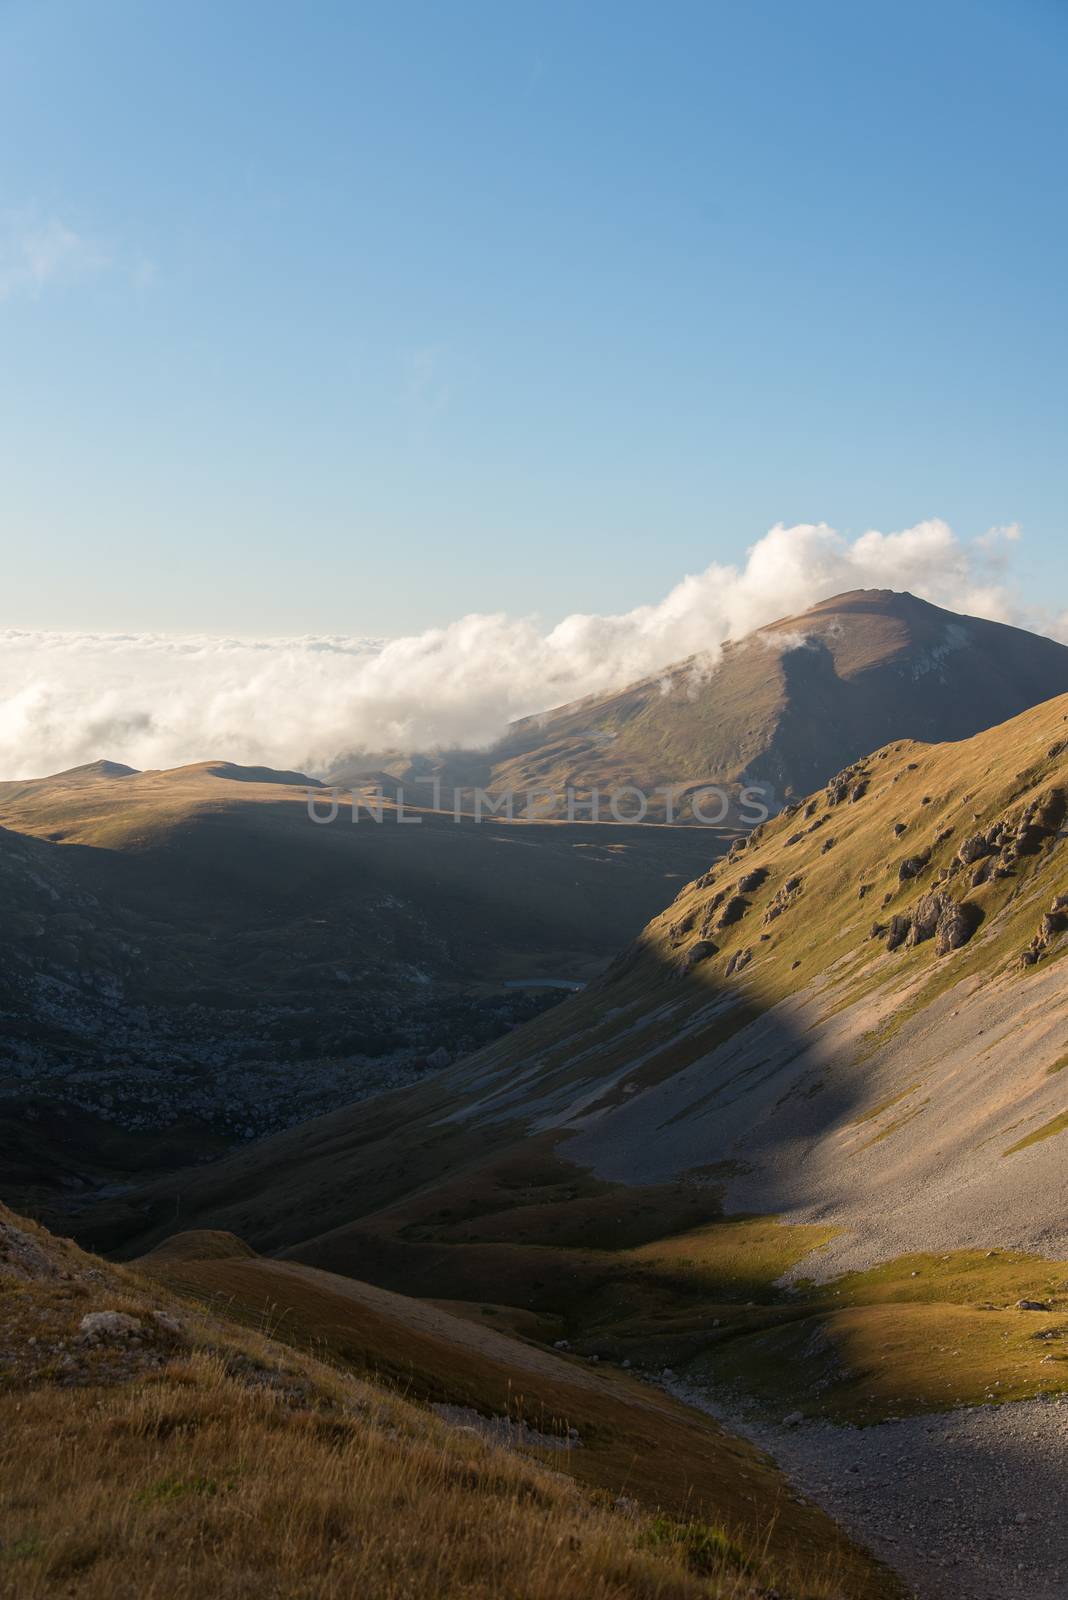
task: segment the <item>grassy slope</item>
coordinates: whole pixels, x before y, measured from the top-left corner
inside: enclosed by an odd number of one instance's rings
[[[602,1136],[611,1145],[616,1113],[741,1035],[803,985],[813,997],[802,1015],[817,1036],[862,1002],[876,1020],[856,1045],[857,1101],[835,1109],[837,1138],[892,1155],[925,1113],[933,1089],[920,1074],[889,1094],[877,1073],[881,1051],[949,994],[1004,992],[1024,1007],[1031,986],[1059,968],[1068,940],[1055,938],[1033,970],[1018,963],[1054,893],[1067,889],[1059,836],[1047,835],[1004,878],[967,892],[984,913],[980,929],[965,948],[939,958],[932,942],[888,954],[868,933],[874,920],[912,911],[968,835],[1068,781],[1068,701],[1061,699],[959,746],[892,746],[867,762],[869,788],[861,800],[778,819],[740,856],[689,887],[599,987],[421,1090],[365,1108],[359,1125],[341,1113],[190,1178],[182,1214],[219,1223],[300,1260],[434,1298],[513,1307],[603,1354],[655,1363],[701,1360],[780,1405],[787,1400],[828,1415],[858,1418],[1068,1388],[1068,1365],[1060,1356],[1066,1306],[1050,1288],[1066,1271],[1035,1252],[1008,1260],[950,1250],[924,1268],[899,1261],[824,1288],[783,1289],[776,1282],[829,1237],[768,1218],[717,1219],[717,1207],[738,1163],[711,1144],[707,1168],[680,1173],[676,1183],[625,1185],[601,1179],[569,1160],[570,1123],[582,1123],[584,1148]],[[1037,1036],[1023,1076],[1000,1085],[1003,1121],[1018,1131],[989,1145],[992,1169],[1052,1148],[1065,1038],[1054,1029]],[[714,932],[715,953],[680,977],[714,897],[759,867],[768,873],[736,925]],[[790,876],[802,882],[786,913],[765,926],[764,913]],[[929,847],[931,859],[917,880],[899,881],[898,862]],[[789,1105],[820,1107],[827,1088],[801,1080]],[[739,980],[724,981],[729,957],[747,947],[756,953]],[[1017,1298],[1050,1300],[1049,1314],[1015,1311]],[[975,1047],[976,1064],[1008,1047],[998,1037]],[[155,1236],[166,1232],[169,1197],[159,1196]],[[654,1118],[647,1133],[653,1146],[672,1131]],[[1035,1198],[1054,1217],[1057,1194],[1044,1188]]]
[[[785,1596],[891,1597],[894,1584],[846,1543],[820,1513],[786,1499],[784,1483],[763,1459],[685,1408],[535,1352],[543,1370],[529,1372],[525,1349],[497,1336],[495,1360],[464,1347],[465,1325],[440,1313],[428,1332],[412,1334],[394,1296],[360,1304],[349,1286],[297,1273],[281,1283],[293,1304],[279,1314],[271,1264],[257,1262],[232,1238],[187,1236],[138,1272],[105,1266],[0,1207],[0,1590],[24,1600],[75,1594],[85,1600],[192,1600],[206,1593],[232,1600],[268,1593],[328,1600],[359,1594],[568,1600],[577,1593],[598,1600],[729,1600],[773,1583]],[[542,1435],[562,1435],[577,1421],[584,1440],[561,1451],[532,1442],[520,1451],[493,1447],[473,1429],[445,1426],[417,1402],[432,1394],[454,1396],[489,1416],[535,1414]],[[134,1318],[139,1331],[135,1342],[87,1344],[78,1331],[82,1316],[105,1308]],[[183,1290],[211,1299],[213,1274],[228,1264],[239,1273],[225,1307],[198,1308]]]

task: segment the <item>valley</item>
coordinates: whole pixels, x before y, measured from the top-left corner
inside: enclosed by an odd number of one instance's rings
[[[1068,987],[1068,694],[972,734],[931,743],[901,735],[831,773],[748,834],[683,826],[460,820],[426,808],[409,828],[386,799],[382,823],[311,825],[301,775],[207,765],[157,775],[103,766],[0,789],[0,861],[8,888],[4,1143],[8,1190],[33,1214],[198,1312],[415,1402],[496,1452],[560,1462],[569,1481],[667,1518],[674,1555],[711,1538],[721,1570],[751,1571],[763,1527],[777,1529],[767,1555],[789,1595],[919,1595],[924,1600],[993,1600],[1010,1580],[1058,1600],[1061,1538],[1012,1497],[1020,1474],[1055,1482],[1068,1412],[1068,1233],[1063,1196]]]
[[[622,1371],[685,1398],[794,1464],[800,1489],[833,1511],[926,1597],[997,1594],[998,1571],[1019,1573],[1036,1594],[1057,1594],[1058,1548],[1014,1522],[978,1557],[960,1541],[894,1558],[928,1491],[849,1498],[841,1463],[857,1463],[870,1486],[895,1441],[930,1440],[931,1471],[946,1440],[947,1515],[981,1527],[1008,1483],[1060,1437],[1068,1388],[1068,1241],[1063,1204],[1063,1065],[1068,1034],[1068,855],[1068,697],[1060,696],[969,740],[932,746],[901,740],[871,754],[743,840],[686,887],[588,989],[422,1085],[278,1135],[181,1180],[182,1225],[227,1229],[299,1278],[187,1266],[182,1281],[198,1294],[226,1294],[304,1326],[305,1284],[330,1274],[429,1302],[598,1370]],[[101,1206],[79,1225],[89,1243],[131,1255],[174,1233],[174,1183]],[[859,1427],[873,1454],[848,1443]]]
[[[608,962],[625,927],[635,932],[692,873],[724,848],[730,834],[668,828],[650,836],[614,826],[463,822],[421,812],[419,826],[400,826],[388,804],[381,823],[314,825],[308,815],[309,779],[208,763],[174,773],[142,774],[100,763],[53,779],[0,785],[0,871],[5,913],[0,932],[0,1134],[11,1199],[61,1186],[88,1192],[159,1165],[179,1166],[365,1096],[409,1084],[541,1012],[561,995],[546,981],[594,975]]]

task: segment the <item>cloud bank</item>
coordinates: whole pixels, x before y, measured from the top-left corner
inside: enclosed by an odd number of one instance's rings
[[[697,653],[714,665],[720,644],[837,593],[858,588],[903,589],[955,610],[1068,634],[1068,614],[1057,624],[1025,614],[1013,599],[1008,563],[1019,530],[1001,527],[967,543],[937,518],[896,533],[869,531],[851,541],[825,524],[777,525],[750,548],[743,565],[714,565],[683,580],[660,601],[620,615],[573,614],[548,630],[536,618],[470,614],[442,628],[388,641],[333,637],[254,640],[152,635],[98,635],[0,630],[0,779],[40,776],[104,757],[140,768],[159,768],[212,758],[325,773],[347,752],[486,746],[502,733],[511,719],[624,685]]]

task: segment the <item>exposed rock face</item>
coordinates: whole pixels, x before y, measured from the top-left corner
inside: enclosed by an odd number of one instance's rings
[[[931,892],[920,899],[912,915],[912,925],[907,941],[910,946],[914,946],[934,936],[947,902],[943,893]]]
[[[1068,815],[1068,794],[1064,789],[1053,787],[1043,795],[1038,805],[1034,819],[1038,826],[1051,833],[1059,831]]]
[[[688,949],[682,957],[679,970],[684,975],[703,962],[718,952],[718,947],[712,940],[700,939]]]
[[[780,916],[793,904],[802,884],[802,877],[795,875],[786,880],[773,898],[765,914],[763,921],[766,927]]]
[[[747,947],[732,954],[727,963],[726,970],[726,976],[731,977],[745,968],[752,959],[752,950]]]
[[[983,834],[974,834],[965,839],[961,844],[958,850],[958,858],[964,865],[971,865],[990,855],[992,847]]]
[[[735,894],[730,897],[725,904],[717,922],[716,927],[721,930],[727,929],[739,922],[748,908],[749,903],[741,894]]]
[[[857,762],[846,768],[831,779],[827,786],[826,795],[828,805],[833,807],[847,800],[851,803],[855,803],[862,799],[867,792],[870,780],[865,763]]]
[[[970,940],[980,923],[982,916],[980,909],[970,902],[957,903],[947,900],[942,909],[936,929],[936,953],[941,956],[960,948]]]
[[[911,928],[911,918],[906,915],[897,914],[891,918],[888,930],[886,947],[888,951],[893,951],[905,943]]]
[[[911,925],[904,942],[911,948],[932,938],[936,940],[937,955],[945,955],[967,943],[982,920],[980,908],[969,902],[958,902],[944,891],[933,891],[921,897],[911,915]]]
[[[739,882],[738,887],[740,895],[744,895],[752,893],[759,889],[766,880],[769,874],[767,868],[759,867],[743,876]]]
[[[30,1233],[0,1215],[0,1282],[6,1277],[21,1282],[58,1278],[62,1275],[59,1269]]]
[[[930,861],[930,850],[926,850],[918,854],[905,858],[900,862],[898,872],[899,881],[903,882],[912,880],[919,876]]]

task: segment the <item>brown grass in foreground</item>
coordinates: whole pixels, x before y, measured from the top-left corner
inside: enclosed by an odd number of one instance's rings
[[[861,1600],[893,1592],[856,1554],[851,1581],[830,1549],[807,1562],[800,1581],[784,1585],[768,1548],[712,1521],[665,1514],[613,1491],[578,1483],[569,1470],[584,1448],[523,1454],[442,1420],[386,1388],[179,1300],[159,1284],[96,1260],[0,1208],[0,1597],[4,1600],[446,1600],[764,1600]],[[106,1308],[134,1318],[140,1331],[125,1342],[86,1341],[82,1317]],[[871,1570],[873,1588],[855,1574]]]
[[[333,1597],[521,1596],[534,1600],[623,1597],[674,1600],[751,1591],[727,1548],[706,1576],[687,1571],[687,1543],[653,1542],[650,1523],[597,1504],[566,1477],[417,1414],[402,1403],[358,1406],[356,1411],[297,1410],[249,1389],[215,1357],[195,1356],[134,1387],[78,1393],[46,1389],[2,1402],[0,1593],[23,1600],[70,1593],[82,1600],[201,1600],[270,1596]]]

